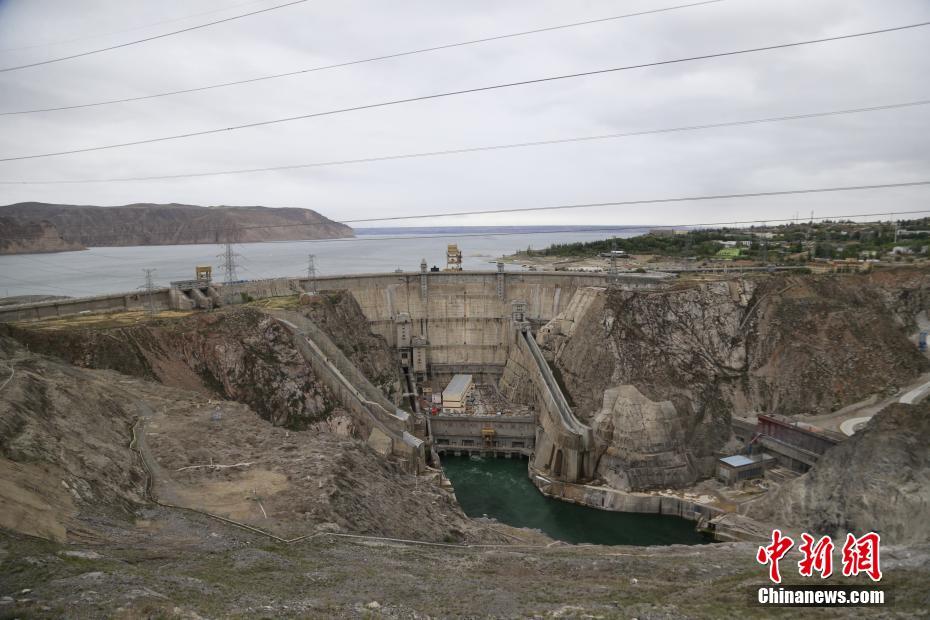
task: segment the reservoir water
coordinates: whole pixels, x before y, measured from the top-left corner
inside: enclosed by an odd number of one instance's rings
[[[321,240],[253,243],[235,245],[239,263],[238,278],[250,280],[306,274],[307,254],[314,254],[317,272],[319,276],[418,270],[422,258],[430,265],[445,266],[446,244],[458,243],[463,252],[464,269],[496,269],[492,263],[496,258],[531,246],[537,250],[555,243],[596,240],[612,237],[629,237],[645,230],[625,228],[591,230],[544,227],[495,227],[473,228],[401,228],[357,229],[355,238]],[[108,247],[95,247],[84,251],[0,256],[0,297],[23,295],[54,295],[76,297],[136,290],[143,284],[143,268],[155,269],[156,286],[167,286],[170,281],[192,279],[195,265],[214,265],[214,278],[223,279],[218,269],[223,246],[202,244],[197,245]],[[520,269],[520,265],[508,265],[509,269]]]
[[[527,461],[520,459],[513,459],[447,456],[442,459],[444,473],[452,481],[457,499],[468,516],[474,518],[486,516],[508,525],[540,530],[552,538],[572,543],[588,543],[606,545],[635,545],[702,544],[710,541],[695,531],[693,522],[670,516],[623,513],[604,511],[568,503],[546,497],[537,490],[527,477]]]

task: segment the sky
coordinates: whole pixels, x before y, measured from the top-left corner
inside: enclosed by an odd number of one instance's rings
[[[0,181],[86,179],[199,172],[307,163],[655,129],[891,104],[930,98],[930,26],[875,36],[530,85],[104,151],[0,163]],[[335,220],[405,215],[930,180],[930,105],[854,115],[427,158],[188,179],[60,185],[0,185],[0,204],[28,201],[106,205],[142,202],[311,208]],[[725,0],[705,5],[190,94],[76,110],[0,116],[0,158],[131,141],[501,83],[860,32],[930,20],[927,0]],[[690,0],[512,0],[311,1],[194,31],[62,62],[0,73],[0,112],[131,97],[331,64],[438,45],[683,4]],[[0,69],[109,46],[284,3],[236,0],[0,0]],[[671,225],[930,209],[930,187],[842,193],[411,220],[392,225],[649,224]]]

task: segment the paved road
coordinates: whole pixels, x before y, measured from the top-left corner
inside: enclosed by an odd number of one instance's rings
[[[916,404],[930,393],[930,373],[925,373],[892,395],[881,398],[877,395],[873,395],[868,398],[831,413],[814,416],[804,417],[800,420],[831,431],[840,432],[847,436],[854,434],[856,428],[861,426],[877,413],[889,405],[898,402],[909,404]]]

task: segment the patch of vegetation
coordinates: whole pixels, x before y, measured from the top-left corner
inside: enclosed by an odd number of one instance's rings
[[[519,254],[525,256],[575,257],[592,257],[615,250],[633,254],[651,254],[672,257],[712,258],[728,245],[737,244],[741,258],[765,261],[781,259],[791,262],[801,262],[811,259],[855,259],[881,257],[900,247],[904,253],[922,254],[925,247],[930,246],[930,218],[893,222],[875,222],[829,221],[760,227],[700,229],[677,231],[663,231],[627,238],[612,238],[595,241],[556,244],[540,250],[529,248]],[[900,262],[910,262],[914,259],[907,255],[893,258]]]
[[[650,234],[627,238],[611,238],[597,241],[556,244],[541,250],[533,250],[529,247],[525,253],[529,256],[554,256],[558,257],[579,256],[591,257],[614,250],[623,251],[629,254],[658,254],[666,256],[687,256],[712,257],[725,246],[718,241],[722,238],[718,231],[705,231],[690,231],[684,234],[658,235]]]

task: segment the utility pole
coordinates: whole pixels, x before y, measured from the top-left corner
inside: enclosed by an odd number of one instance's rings
[[[145,276],[145,283],[142,287],[146,293],[148,314],[154,317],[156,313],[154,303],[153,293],[155,288],[153,275],[156,270],[154,269],[143,269]]]
[[[316,285],[315,281],[316,277],[315,256],[314,254],[308,254],[307,273],[307,292],[312,293],[316,292]]]

